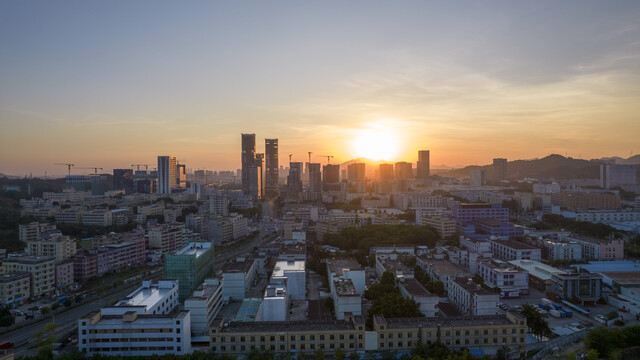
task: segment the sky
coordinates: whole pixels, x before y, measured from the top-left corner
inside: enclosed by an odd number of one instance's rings
[[[155,164],[157,155],[174,155],[191,169],[239,169],[241,133],[256,133],[257,151],[264,152],[264,138],[279,138],[281,164],[288,160],[305,161],[310,151],[317,155],[333,155],[335,163],[361,156],[380,157],[390,161],[417,161],[417,150],[430,149],[432,166],[488,165],[492,158],[529,159],[555,153],[576,157],[630,156],[640,150],[640,1],[320,1],[312,2],[290,1],[61,1],[1,1],[0,11],[0,173],[19,175],[65,174],[67,168],[53,163],[73,163],[78,167],[129,168],[131,164]],[[74,174],[93,172],[87,169],[73,169]],[[327,158],[315,157],[311,160],[325,163]]]

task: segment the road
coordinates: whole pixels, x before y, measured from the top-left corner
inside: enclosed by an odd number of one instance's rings
[[[29,349],[30,344],[33,334],[39,331],[43,331],[46,323],[55,322],[58,326],[56,333],[60,336],[74,330],[77,326],[77,320],[81,317],[92,311],[98,310],[102,304],[106,304],[119,299],[132,291],[134,287],[130,287],[103,298],[96,298],[79,306],[59,314],[50,316],[49,319],[33,324],[24,327],[2,335],[2,340],[15,343],[15,357],[21,356],[34,355],[37,353],[37,349]]]

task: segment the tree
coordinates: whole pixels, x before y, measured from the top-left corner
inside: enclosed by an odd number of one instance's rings
[[[585,359],[588,360],[597,360],[599,359],[599,355],[596,349],[591,349],[587,351]]]
[[[522,304],[522,315],[526,317],[527,321],[527,325],[531,331],[532,334],[540,336],[551,337],[551,331],[546,321],[539,312],[534,309],[534,307],[528,304]]]
[[[13,325],[15,322],[15,318],[14,316],[8,308],[0,308],[0,327],[5,327]]]
[[[324,351],[323,351],[319,349],[315,353],[315,360],[325,360],[325,355]]]
[[[384,284],[391,285],[395,285],[395,276],[392,272],[386,271],[382,274],[382,276],[380,282],[380,284],[386,285]]]
[[[44,307],[40,309],[40,312],[44,315],[50,312],[51,309],[48,307]]]
[[[478,273],[476,273],[473,277],[473,282],[479,285],[483,285],[484,284],[484,280],[482,276]]]
[[[58,309],[61,305],[57,300],[56,303],[55,301],[52,305],[51,303],[51,309],[54,310]]]
[[[65,307],[70,307],[72,304],[72,300],[69,298],[67,298],[63,303]]]

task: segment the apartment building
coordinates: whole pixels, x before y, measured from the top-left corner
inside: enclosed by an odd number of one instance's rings
[[[46,297],[52,295],[55,290],[55,260],[51,257],[45,257],[26,255],[10,256],[3,260],[2,264],[5,273],[26,272],[30,274],[30,292],[32,298]]]
[[[458,309],[461,313],[472,316],[485,315],[495,315],[497,310],[497,304],[499,300],[499,295],[494,292],[490,292],[472,281],[471,277],[458,277],[449,279],[448,296],[450,300]]]
[[[456,222],[452,219],[448,217],[438,216],[427,216],[420,218],[420,225],[433,227],[437,231],[441,238],[446,238],[452,236],[456,233],[457,229]]]
[[[225,264],[222,268],[223,286],[223,297],[225,300],[243,300],[253,281],[257,273],[256,263],[255,259],[241,259],[241,261],[236,261]]]
[[[487,260],[479,262],[477,266],[478,273],[483,278],[486,285],[492,288],[499,288],[503,296],[517,296],[527,294],[529,293],[529,275],[527,271],[519,269],[515,266],[500,260],[494,259],[496,260]]]
[[[2,306],[11,308],[16,307],[25,303],[31,298],[30,275],[28,272],[21,271],[23,272],[17,272],[0,275],[0,305]]]
[[[439,296],[430,293],[420,282],[415,279],[405,279],[398,283],[399,292],[404,297],[414,300],[418,306],[421,313],[428,317],[434,317],[436,314],[436,306],[439,301]]]
[[[599,239],[581,235],[573,234],[569,236],[560,236],[559,240],[566,242],[570,242],[577,243],[581,248],[582,259],[587,260],[620,260],[624,259],[624,241],[621,239]]]
[[[472,276],[472,274],[467,270],[458,265],[454,264],[447,260],[439,259],[428,259],[422,256],[416,257],[416,262],[426,274],[428,274],[431,281],[441,281],[446,291],[448,291],[449,281],[452,278],[467,276]]]
[[[183,248],[186,244],[186,234],[184,225],[168,224],[163,224],[148,229],[149,247],[153,249],[161,249],[163,253],[168,253]]]
[[[221,278],[211,278],[204,281],[199,287],[195,289],[192,295],[184,301],[184,309],[191,313],[191,334],[192,342],[209,342],[209,329],[213,324],[222,307],[223,303],[222,295],[223,281]]]
[[[490,239],[491,247],[491,251],[497,258],[508,261],[511,260],[528,260],[541,261],[541,249],[524,243],[510,240],[504,241],[502,240]]]

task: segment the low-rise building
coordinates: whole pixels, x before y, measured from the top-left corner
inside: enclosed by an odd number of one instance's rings
[[[523,295],[529,293],[529,275],[527,271],[520,269],[510,264],[500,260],[486,260],[478,263],[478,272],[482,277],[486,285],[491,288],[499,288],[502,296],[506,296],[506,297]]]
[[[92,312],[78,320],[78,347],[80,351],[89,355],[98,354],[116,356],[144,356],[172,354],[179,355],[189,354],[191,350],[191,317],[189,311],[174,311],[178,304],[178,281],[161,280],[158,284],[153,284],[149,281],[144,281],[142,286],[114,305]]]
[[[360,294],[358,294],[350,279],[339,279],[334,281],[332,296],[334,303],[334,307],[336,319],[341,320],[345,319],[345,315],[350,313],[354,315],[362,315],[362,299]]]
[[[547,249],[548,259],[551,260],[582,260],[582,248],[578,242],[574,241],[565,241],[567,242],[559,241],[545,240],[542,245]]]
[[[364,267],[358,263],[354,258],[341,258],[339,259],[327,259],[326,261],[328,280],[331,285],[332,286],[337,279],[350,279],[358,294],[364,295],[366,284],[366,273]],[[332,293],[333,289],[331,289]]]
[[[458,309],[462,313],[473,316],[484,315],[495,315],[499,298],[498,294],[487,290],[472,281],[471,277],[458,277],[449,279],[449,283],[448,296],[451,301]]]
[[[395,254],[389,257],[381,256],[376,256],[376,275],[381,279],[384,272],[389,272],[395,275],[396,279],[414,279],[414,271],[405,265],[399,260]]]
[[[416,257],[416,262],[426,274],[428,274],[431,281],[442,281],[445,290],[447,292],[451,277],[452,278],[467,276],[472,276],[471,273],[460,266],[454,264],[447,260],[441,259],[429,259],[423,256]]]
[[[68,287],[74,284],[74,262],[72,258],[67,260],[56,264],[55,268],[56,280],[56,287],[59,289]]]
[[[624,259],[624,241],[620,239],[599,239],[581,235],[573,234],[570,236],[560,236],[559,239],[566,242],[576,242],[582,249],[582,259],[587,260],[620,260]]]
[[[31,298],[30,275],[28,272],[21,271],[23,272],[16,272],[0,275],[0,305],[2,306],[11,308],[16,307],[25,303]]]
[[[222,296],[222,287],[223,289],[222,279],[216,278],[207,279],[194,291],[192,296],[188,298],[184,301],[184,308],[191,313],[191,336],[192,342],[209,342],[209,327],[213,326],[213,321],[219,313],[223,305]]]
[[[205,279],[209,277],[213,274],[214,266],[214,252],[210,242],[195,242],[189,244],[181,249],[169,254],[165,254],[164,261],[164,271],[165,279],[177,279],[179,282],[179,297],[181,301],[189,297],[198,286],[203,283]]]
[[[441,238],[446,238],[455,234],[457,230],[456,223],[454,220],[448,217],[438,216],[433,216],[429,217],[422,217],[420,225],[424,225],[433,227],[437,231]]]
[[[490,239],[491,246],[491,250],[495,257],[506,261],[513,260],[526,260],[541,261],[541,249],[521,242],[510,240],[502,240]]]
[[[87,211],[83,212],[82,217],[82,224],[86,226],[109,226],[113,225],[113,213],[108,209],[93,209],[95,210]]]
[[[306,300],[306,261],[302,260],[288,260],[286,261],[277,261],[269,283],[276,284],[281,284],[286,282],[287,286],[287,292],[291,299],[292,300]]]
[[[566,272],[537,261],[529,260],[512,260],[507,262],[515,266],[520,269],[526,271],[529,275],[529,285],[541,291],[551,290],[551,283],[552,275],[557,274],[566,274]]]
[[[183,248],[186,244],[186,234],[184,225],[170,224],[162,224],[148,229],[149,247],[153,249],[161,249],[163,253],[168,253]]]
[[[2,264],[5,273],[22,272],[28,272],[30,275],[31,297],[34,298],[44,297],[52,295],[55,289],[55,260],[51,257],[43,257],[27,255],[19,255],[17,256],[11,256],[3,260]]]
[[[601,297],[602,276],[598,274],[594,274],[586,272],[579,272],[581,273],[559,274],[553,274],[551,279],[552,283],[552,291],[563,299],[571,301],[579,301],[583,306],[586,301],[587,302],[595,304]]]
[[[286,321],[288,316],[290,298],[287,292],[287,288],[286,284],[268,284],[265,290],[265,293],[260,306],[261,321]]]
[[[245,298],[246,294],[255,278],[257,271],[255,259],[248,259],[240,258],[235,261],[226,264],[222,266],[223,288],[223,298],[225,301],[230,300],[242,300]]]
[[[419,282],[415,279],[405,279],[398,283],[399,292],[404,297],[414,300],[418,306],[421,313],[427,317],[434,317],[436,314],[436,306],[439,301],[439,296],[432,294]]]

